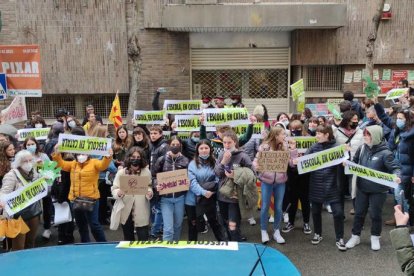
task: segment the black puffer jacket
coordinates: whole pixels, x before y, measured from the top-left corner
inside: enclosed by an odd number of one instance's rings
[[[340,202],[340,195],[339,188],[337,182],[337,177],[338,165],[335,166],[333,166],[317,170],[317,171],[310,172],[309,189],[309,198],[311,202],[321,203],[328,202]],[[332,148],[336,146],[336,139],[328,142],[314,144],[305,154],[310,154],[318,152]]]
[[[186,156],[189,160],[193,160],[196,150],[196,148],[197,142],[194,142],[191,138],[191,137],[183,141],[183,151],[182,151],[184,156]]]
[[[150,144],[150,168],[152,173],[153,171],[152,167],[153,168],[158,159],[166,154],[168,149],[168,145],[164,139],[162,138],[161,138],[155,142]],[[153,172],[152,176],[155,177],[155,175]]]
[[[388,148],[384,141],[379,144],[372,146],[372,149],[365,144],[359,147],[353,159],[353,162],[366,167],[376,170],[384,172],[393,174],[400,175],[400,167],[398,163],[394,158],[393,154]],[[381,193],[386,192],[389,188],[386,186],[378,184],[369,180],[363,178],[357,177],[357,187],[362,191],[368,193]]]
[[[188,158],[181,154],[177,157],[173,158],[168,154],[166,154],[166,155],[159,158],[151,170],[152,175],[156,176],[157,173],[172,171],[174,170],[187,169],[189,162]],[[157,183],[156,178],[153,182],[153,188],[156,188]]]

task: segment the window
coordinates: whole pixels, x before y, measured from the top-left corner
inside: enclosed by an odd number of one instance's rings
[[[340,91],[342,88],[342,66],[307,66],[304,71],[305,75],[304,79],[305,83],[305,91]]]

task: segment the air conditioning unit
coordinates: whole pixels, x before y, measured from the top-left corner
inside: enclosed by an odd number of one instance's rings
[[[198,4],[202,5],[207,4],[218,4],[218,0],[185,0],[185,4],[189,4],[194,5]]]

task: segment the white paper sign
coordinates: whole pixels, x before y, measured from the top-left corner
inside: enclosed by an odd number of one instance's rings
[[[5,109],[1,111],[2,119],[3,123],[12,124],[23,121],[27,121],[27,115],[25,99],[24,97],[16,96],[10,105]]]

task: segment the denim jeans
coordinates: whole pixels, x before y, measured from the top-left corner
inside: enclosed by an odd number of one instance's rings
[[[401,202],[401,197],[400,193],[403,189],[403,185],[399,183],[396,189],[394,189],[394,195],[395,199],[397,202],[397,204],[400,204]],[[409,204],[407,199],[405,197],[403,200],[404,207],[404,211],[408,213],[409,211]]]
[[[182,225],[184,214],[184,208],[185,196],[183,195],[176,198],[170,197],[161,197],[161,209],[164,226],[163,227],[163,241],[178,241],[180,240]]]
[[[154,199],[150,201],[151,213],[150,217],[151,219],[151,228],[150,235],[153,236],[157,236],[157,234],[161,232],[163,223],[163,219],[161,211],[160,202],[160,200],[154,198]]]
[[[97,200],[92,211],[91,212],[80,210],[74,211],[74,215],[79,231],[81,238],[81,243],[86,243],[90,242],[89,230],[88,225],[91,229],[92,234],[97,242],[106,242],[105,234],[101,225],[99,222],[99,200]]]
[[[274,196],[274,230],[279,230],[282,217],[282,206],[285,190],[285,184],[269,184],[262,182],[261,185],[262,201],[260,214],[261,224],[261,230],[267,230],[268,222],[268,214],[271,198],[272,192]]]

